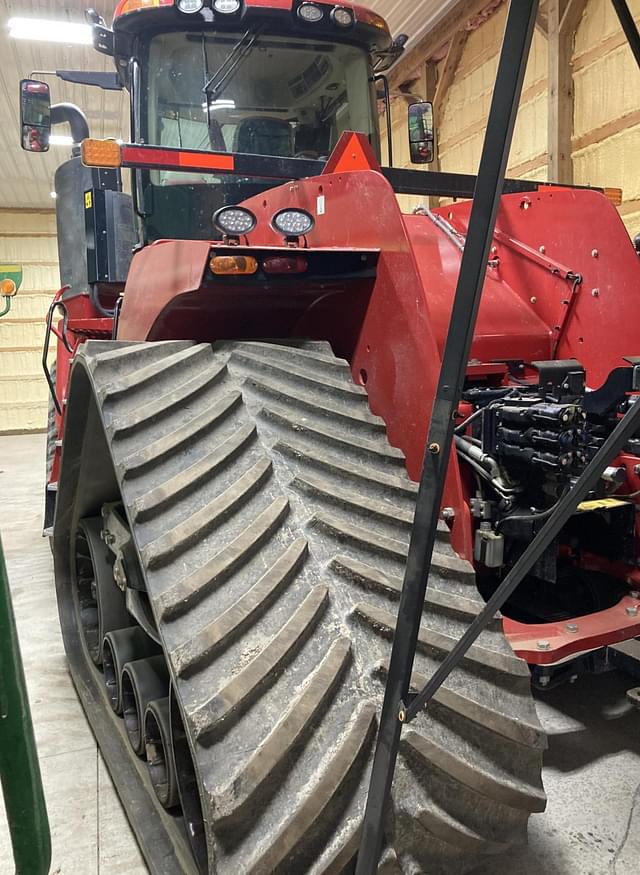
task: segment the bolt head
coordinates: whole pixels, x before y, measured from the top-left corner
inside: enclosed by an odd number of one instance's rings
[[[600,293],[600,291],[598,288],[594,288],[591,293],[593,297],[599,297]]]
[[[636,606],[629,606],[625,608],[626,614],[631,617],[637,616],[638,614],[638,607]]]
[[[599,253],[598,249],[593,248],[591,254],[593,258],[597,258],[599,257]]]
[[[550,680],[549,676],[544,676],[538,677],[538,684],[543,687],[549,685]]]
[[[454,508],[450,507],[444,507],[441,514],[443,521],[449,522],[455,519],[455,512]]]
[[[546,248],[543,244],[539,247],[539,251],[541,254],[545,254],[546,250]]]
[[[434,455],[436,455],[440,453],[440,446],[437,442],[433,442],[429,444],[429,452]]]
[[[533,304],[537,303],[537,297],[533,296],[530,298],[530,302]]]
[[[567,631],[574,633],[578,631],[578,625],[574,623],[567,623],[566,626]]]
[[[549,641],[545,640],[539,640],[537,643],[537,648],[542,651],[547,651],[551,649],[551,645]]]
[[[640,592],[636,590],[633,590],[629,592],[629,596],[632,598],[636,599],[640,599]]]

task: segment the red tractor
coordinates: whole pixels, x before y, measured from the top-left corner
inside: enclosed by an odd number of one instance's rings
[[[23,145],[31,151],[46,150],[51,123],[68,122],[82,150],[59,168],[55,182],[62,284],[47,323],[58,339],[52,394],[46,527],[52,539],[61,626],[76,687],[151,871],[161,873],[347,873],[355,866],[375,741],[428,427],[470,214],[470,200],[404,216],[396,192],[471,198],[475,180],[461,175],[381,168],[376,81],[403,49],[380,16],[356,4],[291,0],[121,0],[111,28],[90,12],[97,49],[114,57],[116,74],[77,73],[74,81],[128,91],[131,102],[131,143],[91,140],[86,119],[74,105],[51,106],[42,83],[22,82]],[[637,256],[616,210],[600,191],[506,180],[456,425],[411,684],[417,690],[448,654],[640,392]],[[633,437],[609,468],[402,740],[384,832],[381,873],[458,873],[524,839],[529,814],[546,806],[540,770],[545,742],[530,690],[603,668],[604,647],[640,635],[640,544],[635,501],[640,493],[640,437]],[[410,149],[417,164],[431,160],[434,139],[428,103],[410,109]],[[131,168],[131,195],[122,192],[121,168]]]

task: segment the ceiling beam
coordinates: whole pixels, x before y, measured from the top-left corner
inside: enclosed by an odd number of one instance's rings
[[[434,98],[434,112],[437,120],[438,119],[443,102],[456,74],[467,41],[468,31],[464,30],[456,33],[451,39],[445,60],[442,69],[442,73],[438,80]]]
[[[389,79],[392,87],[398,87],[401,82],[410,77],[416,67],[444,48],[457,33],[466,29],[468,22],[480,14],[490,5],[489,0],[460,0],[449,13],[409,49],[405,53],[389,72]]]

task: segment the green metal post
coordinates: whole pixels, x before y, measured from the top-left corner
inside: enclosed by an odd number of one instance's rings
[[[47,875],[50,869],[51,849],[49,826],[18,639],[1,541],[0,542],[0,775],[13,850],[16,875]]]

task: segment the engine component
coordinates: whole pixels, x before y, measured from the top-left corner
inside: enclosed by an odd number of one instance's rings
[[[474,557],[477,562],[490,568],[498,568],[502,566],[504,561],[504,535],[494,532],[490,522],[482,522],[476,532],[475,539]]]

